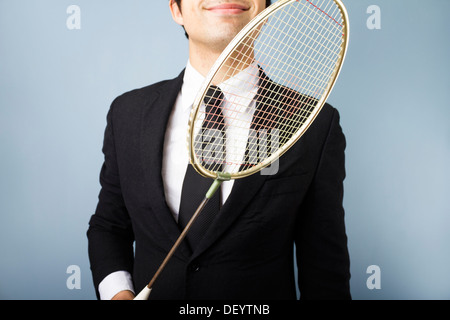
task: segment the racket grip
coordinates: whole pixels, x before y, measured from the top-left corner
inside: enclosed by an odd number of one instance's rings
[[[152,289],[147,287],[146,285],[142,291],[132,300],[148,300],[148,298],[150,294]]]

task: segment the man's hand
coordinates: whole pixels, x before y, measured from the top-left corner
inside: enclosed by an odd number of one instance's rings
[[[125,291],[121,291],[115,295],[112,299],[113,300],[132,300],[136,297],[135,296],[132,291],[127,290],[123,290]]]

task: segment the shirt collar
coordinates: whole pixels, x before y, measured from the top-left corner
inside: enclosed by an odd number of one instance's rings
[[[224,91],[226,100],[231,101],[233,104],[234,110],[238,112],[245,112],[250,105],[258,91],[259,68],[255,62],[248,67],[232,77],[223,82],[218,86]]]
[[[182,107],[183,111],[185,111],[190,108],[191,108],[194,101],[203,83],[205,78],[192,66],[189,60],[186,66],[184,75],[182,89],[181,87]]]

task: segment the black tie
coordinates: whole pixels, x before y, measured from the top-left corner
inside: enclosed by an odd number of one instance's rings
[[[213,180],[202,176],[189,164],[187,168],[182,188],[182,191],[178,222],[183,230],[196,210],[205,197],[206,193],[212,184]],[[194,251],[200,241],[203,237],[214,218],[220,209],[220,188],[208,202],[203,210],[199,215],[186,236],[186,239],[193,251]],[[221,105],[224,99],[223,94],[219,88],[215,86],[211,86],[208,90],[204,98],[205,110],[205,118],[202,125],[202,133],[209,129],[213,129],[224,132],[224,120]],[[217,169],[217,164],[214,170],[221,171],[221,163]],[[212,163],[203,163],[206,168]]]

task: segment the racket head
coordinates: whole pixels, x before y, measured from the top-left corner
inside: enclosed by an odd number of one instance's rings
[[[347,11],[341,0],[279,0],[268,7],[251,20],[233,39],[215,62],[205,79],[194,101],[189,122],[187,140],[190,162],[198,173],[203,176],[215,179],[225,176],[232,179],[243,178],[255,173],[270,165],[295,144],[311,125],[328,98],[340,73],[346,55],[349,39],[349,23]],[[244,158],[230,160],[226,157],[233,154],[226,149],[225,156],[205,155],[204,148],[204,135],[200,134],[205,117],[204,100],[209,98],[208,89],[213,85],[218,85],[222,90],[228,80],[245,73],[244,78],[254,77],[253,83],[241,82],[239,84],[254,86],[248,90],[255,92],[252,118],[243,124],[241,119],[225,114],[226,130],[243,131],[241,145],[245,144]],[[229,101],[225,111],[235,115],[240,112],[249,112],[248,106],[242,105],[242,99],[237,98],[233,101]],[[229,143],[226,138],[215,144],[224,147]],[[205,140],[215,140],[214,133]],[[265,108],[262,112],[257,108],[261,105]],[[265,143],[265,152],[260,151]],[[218,165],[211,165],[211,161]]]

